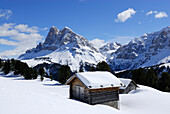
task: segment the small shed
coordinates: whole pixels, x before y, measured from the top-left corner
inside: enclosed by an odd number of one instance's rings
[[[109,72],[101,72],[97,71],[95,72],[87,72],[77,73],[75,74],[67,80],[66,84],[69,85],[70,85],[70,98],[72,99],[76,99],[87,103],[92,105],[97,104],[105,104],[113,107],[119,109],[119,86],[120,88],[123,84],[118,78]]]
[[[136,90],[137,86],[138,87],[136,83],[132,80],[131,79],[119,78],[119,80],[125,85],[119,88],[119,93],[122,94],[126,94],[130,92],[132,90]]]

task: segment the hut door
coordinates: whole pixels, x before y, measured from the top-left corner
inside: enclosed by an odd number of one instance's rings
[[[76,95],[79,100],[80,97],[80,86],[76,86]]]
[[[83,99],[84,99],[84,88],[82,87],[80,87],[80,98]]]
[[[76,95],[78,99],[83,99],[84,97],[84,88],[80,86],[76,86]]]

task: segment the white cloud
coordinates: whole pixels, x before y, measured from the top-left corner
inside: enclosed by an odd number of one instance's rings
[[[149,15],[158,13],[158,11],[150,11],[146,13],[147,17]]]
[[[39,28],[37,27],[30,27],[27,25],[21,24],[17,25],[13,23],[6,23],[2,25],[0,25],[0,37],[8,37],[8,39],[1,38],[0,40],[0,44],[12,46],[15,46],[15,48],[11,50],[7,50],[2,52],[0,52],[0,56],[18,56],[23,53],[28,49],[35,47],[39,41],[40,42],[42,40],[43,36],[41,36],[38,32]],[[12,40],[9,40],[10,39]]]
[[[0,39],[0,44],[9,45],[14,45],[12,46],[17,45],[17,42],[11,41],[4,39]]]
[[[6,19],[10,19],[8,18],[12,15],[12,11],[8,9],[0,9],[0,18],[2,18],[2,17]]]
[[[99,48],[105,45],[106,44],[105,41],[97,38],[92,40],[89,42],[95,46],[95,47]]]
[[[117,19],[114,20],[117,22],[125,22],[127,19],[132,17],[132,15],[135,15],[136,11],[134,9],[130,8],[129,9],[122,12],[117,15]]]
[[[46,27],[44,28],[40,29],[42,30],[47,30],[49,28]]]
[[[155,14],[155,16],[153,17],[158,18],[168,17],[168,15],[164,12],[152,11],[150,11],[146,13],[147,16],[153,14]]]
[[[155,18],[159,18],[168,17],[168,15],[164,12],[160,12],[156,14],[155,17]]]
[[[0,26],[0,36],[11,36],[19,34],[18,33],[18,31],[14,29],[12,29],[15,24],[13,23],[6,23]]]
[[[24,24],[18,24],[20,25],[16,25],[15,28],[16,29],[22,32],[30,33],[34,33],[38,32],[38,28],[34,26],[32,27],[28,27],[28,25]]]

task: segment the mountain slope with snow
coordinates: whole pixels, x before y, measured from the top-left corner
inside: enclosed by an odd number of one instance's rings
[[[111,55],[111,58],[108,59],[108,63],[116,70],[132,69],[142,67],[150,66],[162,63],[166,63],[170,62],[170,26],[165,28],[160,31],[148,34],[144,34],[144,35],[138,38],[135,38],[130,42],[128,44],[121,47],[115,52],[114,51]]]
[[[105,57],[100,53],[98,49],[91,44],[87,39],[73,32],[70,28],[66,27],[63,29],[59,31],[56,27],[51,27],[51,28],[46,38],[44,43],[40,43],[37,47],[30,50],[27,50],[26,53],[19,56],[19,59],[24,60],[26,63],[28,60],[30,64],[32,60],[32,63],[37,62],[37,59],[35,58],[38,58],[38,62],[44,61],[48,60],[48,62],[53,62],[61,64],[68,64],[71,68],[72,71],[77,70],[79,70],[80,64],[81,63],[85,63],[96,64],[101,61],[105,60]]]
[[[119,43],[115,42],[111,43],[108,43],[105,45],[99,48],[100,52],[108,58],[110,58],[111,53],[113,53],[117,51],[120,47],[121,47],[123,46]]]
[[[27,50],[25,54],[20,55],[19,58],[23,61],[28,63],[32,67],[36,65],[44,62],[49,63],[58,63],[64,65],[69,65],[72,71],[78,71],[82,64],[89,64],[93,65],[93,66],[99,62],[103,61],[107,61],[107,62],[111,67],[115,71],[135,69],[140,67],[144,67],[156,65],[162,63],[170,63],[170,26],[169,26],[157,32],[146,34],[140,37],[135,38],[125,45],[122,45],[116,42],[110,43],[105,44],[103,40],[96,39],[91,41],[89,41],[84,37],[73,32],[70,28],[66,27],[59,31],[56,27],[51,27],[51,28],[44,42],[45,43],[39,43],[36,48],[30,49],[32,50]]]
[[[67,114],[125,114],[169,114],[170,112],[170,94],[168,93],[162,92],[149,87],[139,85],[140,89],[139,87],[137,90],[131,92],[130,94],[126,94],[120,95],[120,110],[118,110],[109,106],[103,105],[97,104],[99,105],[91,105],[75,100],[69,99],[69,86],[64,85],[60,85],[57,81],[50,81],[50,79],[44,78],[46,79],[42,82],[41,83],[39,78],[35,80],[24,80],[22,77],[9,74],[5,76],[1,73],[0,74],[0,113],[3,114],[15,114],[13,113],[20,114],[54,114],[58,113],[63,114],[69,113]]]

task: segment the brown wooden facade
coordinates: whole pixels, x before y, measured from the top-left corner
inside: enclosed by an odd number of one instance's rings
[[[99,88],[91,89],[85,86],[81,80],[80,80],[76,77],[74,78],[68,83],[70,86],[70,98],[72,99],[76,99],[81,101],[92,105],[97,104],[104,104],[109,105],[118,109],[119,108],[118,104],[119,98],[119,87],[113,87],[103,88]]]
[[[138,87],[136,83],[133,81],[131,81],[127,86],[126,88],[122,88],[122,90],[120,87],[119,92],[121,94],[128,94],[130,91],[135,90],[136,90],[137,86]]]

